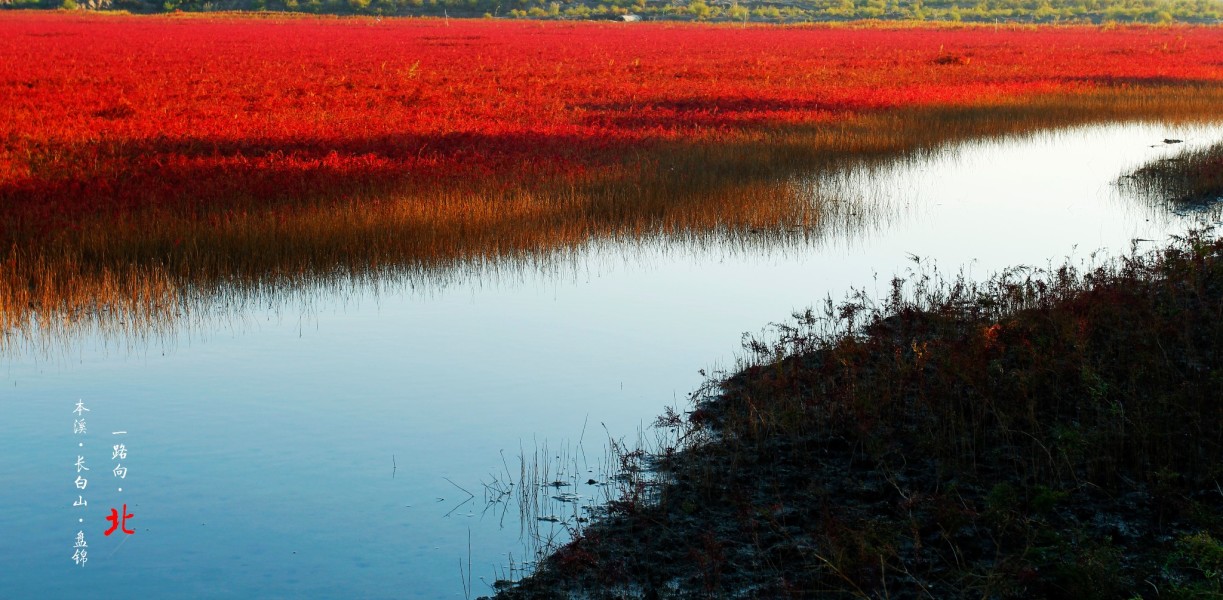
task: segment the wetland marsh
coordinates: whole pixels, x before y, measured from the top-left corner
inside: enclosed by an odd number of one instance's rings
[[[753,356],[736,350],[741,339],[832,297],[887,298],[894,277],[960,273],[972,282],[1021,265],[1095,264],[1219,221],[1217,204],[1164,202],[1163,168],[1126,178],[1145,164],[1176,164],[1221,139],[1223,31],[1216,27],[1053,27],[884,24],[789,27],[333,18],[303,16],[54,14],[9,11],[1,19],[0,134],[0,444],[10,458],[0,466],[2,593],[23,597],[465,597],[491,592],[494,580],[526,575],[540,552],[566,546],[584,512],[622,491],[609,483],[618,457],[655,435],[648,427],[668,405],[683,413],[690,393]],[[527,494],[505,492],[532,480],[541,485]],[[87,404],[89,431],[72,409]]]
[[[841,208],[824,228],[786,234],[771,230],[639,240],[598,239],[541,257],[467,262],[434,271],[401,273],[252,296],[240,286],[220,307],[190,309],[210,319],[170,321],[152,337],[125,338],[122,330],[99,325],[31,335],[7,360],[3,440],[26,460],[8,465],[6,498],[15,527],[2,552],[14,558],[4,588],[64,595],[180,591],[187,597],[233,597],[274,589],[293,596],[446,597],[461,595],[459,560],[467,561],[469,532],[476,594],[526,560],[518,515],[484,511],[481,485],[545,447],[566,455],[581,475],[600,480],[608,434],[630,446],[666,404],[680,407],[704,379],[697,371],[734,368],[740,336],[854,288],[884,294],[893,275],[932,267],[977,278],[1017,264],[1046,265],[1126,252],[1132,244],[1160,243],[1192,226],[1204,213],[1182,213],[1126,195],[1117,178],[1150,160],[1205,146],[1223,135],[1218,125],[1117,124],[966,142],[885,163],[792,179],[793,194],[835,198]],[[60,418],[77,398],[92,399],[93,419],[130,430],[129,447],[142,449],[126,488],[142,527],[138,535],[66,578],[57,542],[70,527],[71,508],[61,503],[62,455],[74,439]],[[560,545],[567,538],[565,523],[542,522],[542,535]],[[588,505],[605,492],[582,479],[572,490]],[[1028,164],[1040,177],[1014,172],[1014,164]],[[224,589],[211,583],[219,573],[227,577]]]

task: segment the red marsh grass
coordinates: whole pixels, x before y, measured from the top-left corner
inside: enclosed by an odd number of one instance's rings
[[[1206,120],[1219,117],[1223,29],[1191,28],[792,28],[397,20],[86,16],[17,12],[0,19],[0,50],[12,58],[0,67],[0,241],[6,249],[0,281],[0,326],[11,330],[54,315],[151,314],[222,286],[273,286],[388,268],[435,268],[467,260],[545,253],[599,237],[709,234],[768,227],[820,228],[824,208],[785,184],[792,176],[848,161],[877,160],[961,139],[1120,119]]]

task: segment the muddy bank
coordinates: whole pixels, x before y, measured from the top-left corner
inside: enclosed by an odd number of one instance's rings
[[[756,364],[709,386],[686,415],[665,415],[658,425],[674,431],[677,444],[656,456],[657,483],[629,486],[595,523],[546,559],[534,575],[512,585],[500,581],[498,598],[630,597],[1147,598],[1219,598],[1223,591],[1223,241],[1199,231],[1165,249],[1086,271],[1066,267],[1050,272],[1012,271],[982,285],[924,279],[900,285],[881,306],[860,297],[799,318],[771,344],[755,343]]]

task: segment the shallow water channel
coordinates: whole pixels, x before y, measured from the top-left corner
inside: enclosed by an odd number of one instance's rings
[[[567,465],[546,475],[579,480],[579,485],[543,490],[544,495],[571,494],[573,510],[598,499],[603,487],[584,484],[599,477],[609,435],[632,444],[665,405],[679,406],[702,381],[699,369],[733,368],[742,335],[855,287],[883,295],[892,276],[935,262],[941,272],[982,277],[1013,264],[1048,266],[1128,251],[1134,239],[1164,241],[1201,220],[1124,194],[1114,183],[1119,175],[1151,159],[1223,139],[1223,126],[1112,125],[961,144],[883,167],[792,182],[848,198],[844,225],[815,236],[757,234],[710,241],[595,242],[548,260],[472,266],[439,276],[309,292],[301,302],[251,302],[238,316],[129,346],[101,335],[76,337],[53,349],[20,353],[0,361],[0,598],[463,598],[469,571],[473,596],[491,593],[489,582],[512,573],[527,551],[515,501],[488,503],[488,491],[520,480],[521,461]],[[125,505],[131,534],[104,535],[112,509]],[[530,515],[531,527],[563,541],[563,527]],[[73,561],[78,531],[84,532],[88,562]]]

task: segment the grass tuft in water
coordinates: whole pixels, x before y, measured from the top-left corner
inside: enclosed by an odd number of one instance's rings
[[[1143,195],[1169,199],[1178,208],[1192,208],[1213,204],[1223,199],[1223,144],[1217,144],[1212,147],[1186,152],[1173,157],[1156,161],[1142,167],[1121,179],[1122,185]],[[1168,140],[1169,143],[1179,143],[1179,140]]]

